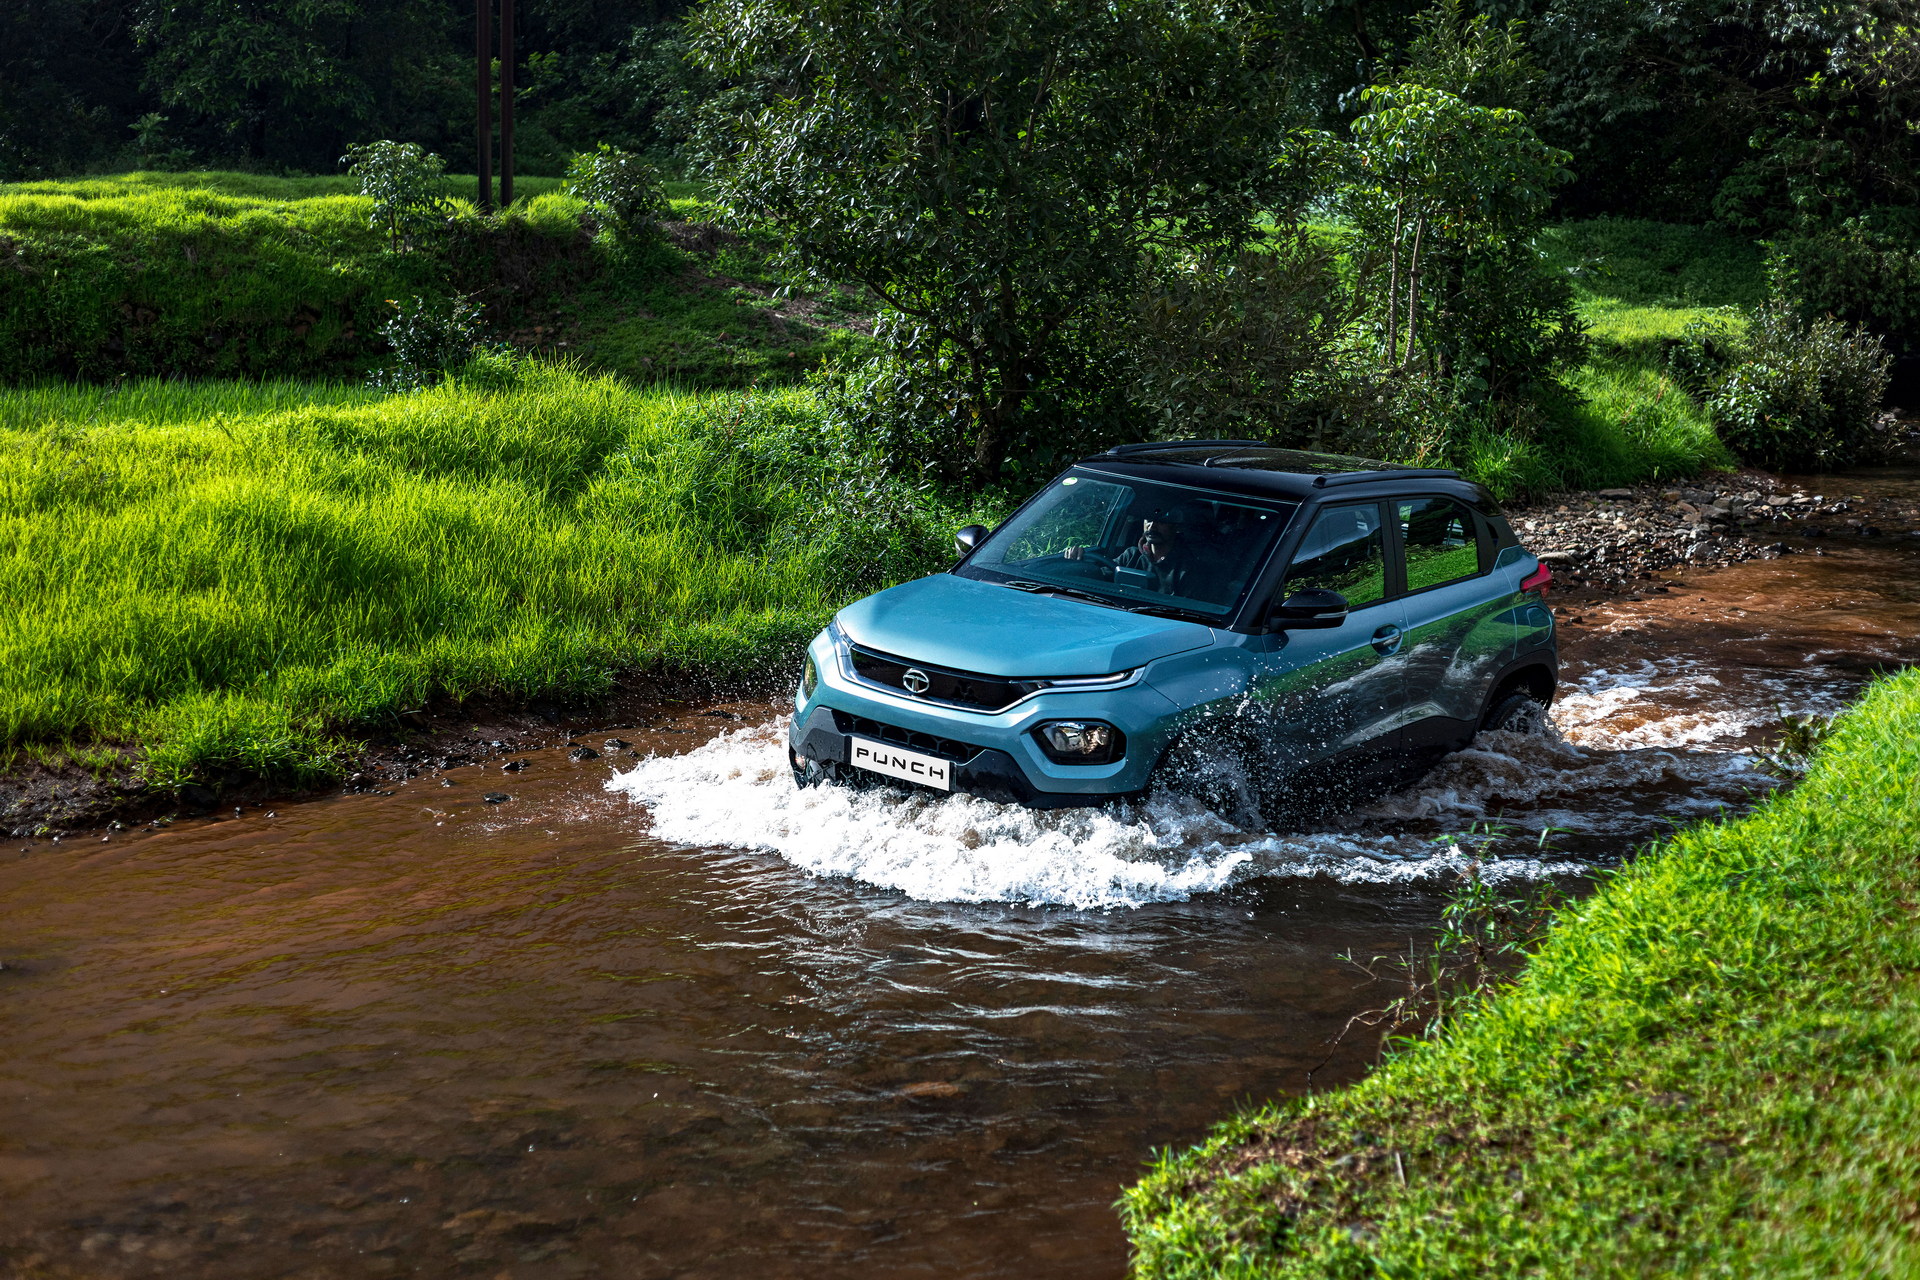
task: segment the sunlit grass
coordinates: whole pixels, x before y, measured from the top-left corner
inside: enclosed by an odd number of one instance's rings
[[[1193,1152],[1166,1155],[1122,1203],[1142,1280],[1212,1277],[1441,1276],[1887,1276],[1912,1274],[1920,1257],[1912,1226],[1913,1154],[1920,1136],[1920,933],[1912,909],[1920,878],[1920,671],[1881,680],[1820,749],[1807,781],[1738,822],[1703,824],[1656,846],[1559,918],[1517,985],[1348,1090],[1244,1112]]]
[[[456,386],[386,400],[342,386],[132,383],[116,391],[54,386],[0,392],[0,744],[137,740],[150,746],[149,769],[162,783],[227,770],[299,776],[325,772],[337,736],[425,705],[492,695],[516,699],[604,694],[618,673],[658,665],[736,672],[789,651],[841,598],[940,562],[954,524],[921,505],[863,514],[804,446],[818,435],[816,403],[803,392],[703,397],[536,368],[512,391],[493,393]]]

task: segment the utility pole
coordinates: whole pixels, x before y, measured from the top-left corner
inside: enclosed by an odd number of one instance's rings
[[[490,115],[492,44],[491,0],[475,0],[475,37],[477,112],[476,143],[478,186],[477,207],[483,214],[492,208],[492,174],[491,170],[492,130]]]
[[[500,206],[505,211],[513,202],[514,153],[514,65],[515,59],[514,0],[500,0],[500,51],[501,73],[500,96]]]

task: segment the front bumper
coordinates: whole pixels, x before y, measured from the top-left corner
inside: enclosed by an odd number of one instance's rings
[[[837,646],[824,634],[809,648],[820,680],[810,696],[798,701],[788,737],[795,772],[878,779],[849,765],[848,740],[855,736],[873,738],[951,761],[954,789],[999,802],[1046,808],[1096,805],[1141,794],[1173,727],[1178,708],[1144,681],[1118,688],[1044,693],[996,713],[967,711],[925,702],[859,681],[842,662]],[[1126,735],[1126,756],[1105,765],[1062,765],[1046,757],[1031,730],[1046,720],[1094,718],[1112,723]]]

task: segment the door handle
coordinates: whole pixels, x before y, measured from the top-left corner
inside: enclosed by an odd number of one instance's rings
[[[1383,655],[1389,655],[1397,651],[1400,646],[1403,633],[1399,627],[1389,624],[1379,628],[1372,636],[1371,643],[1375,650]]]

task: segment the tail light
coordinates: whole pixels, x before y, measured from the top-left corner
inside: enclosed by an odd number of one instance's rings
[[[1536,570],[1521,581],[1519,588],[1521,592],[1536,592],[1544,594],[1552,580],[1552,576],[1549,566],[1542,562]]]

